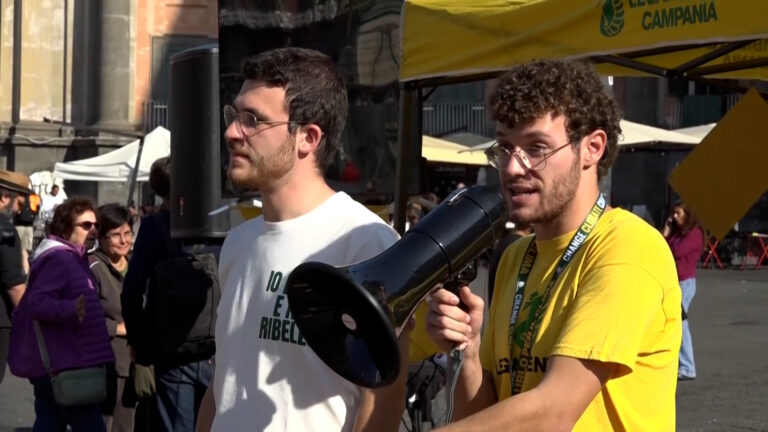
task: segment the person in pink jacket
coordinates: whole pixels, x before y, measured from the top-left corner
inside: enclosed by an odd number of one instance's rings
[[[678,380],[690,380],[695,379],[696,373],[691,334],[687,317],[689,313],[689,308],[696,291],[696,274],[698,261],[701,255],[704,244],[704,236],[695,216],[687,205],[679,201],[673,205],[672,213],[665,223],[663,234],[669,245],[675,260],[682,293],[682,305],[684,314],[682,342],[679,355]]]
[[[75,197],[56,207],[49,229],[50,234],[33,253],[28,286],[14,314],[8,363],[12,372],[18,376],[29,378],[34,388],[36,418],[33,431],[65,431],[68,424],[73,432],[86,431],[106,431],[99,404],[74,407],[62,407],[54,400],[50,376],[44,365],[38,346],[33,323],[39,323],[50,361],[52,375],[61,371],[112,364],[115,360],[109,338],[105,317],[96,288],[96,282],[90,270],[84,245],[86,240],[98,227],[93,205],[88,198]]]

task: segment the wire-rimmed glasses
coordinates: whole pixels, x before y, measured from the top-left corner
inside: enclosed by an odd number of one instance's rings
[[[259,125],[266,125],[273,126],[283,124],[299,123],[295,121],[270,121],[260,120],[252,113],[245,111],[237,111],[237,109],[230,105],[225,105],[223,111],[224,121],[227,128],[234,122],[237,122],[242,134],[249,137],[255,135],[259,130]]]
[[[497,141],[484,152],[491,166],[500,170],[505,168],[513,155],[517,158],[519,163],[528,170],[543,170],[546,166],[547,159],[562,149],[572,144],[569,142],[550,151],[540,148],[535,147],[527,149],[519,148],[515,150],[501,144]]]

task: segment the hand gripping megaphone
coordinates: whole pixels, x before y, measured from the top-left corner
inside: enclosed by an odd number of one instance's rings
[[[453,193],[391,247],[374,258],[344,267],[338,267],[316,262],[302,263],[291,272],[286,283],[290,311],[306,343],[330,368],[349,381],[362,386],[372,388],[388,385],[398,377],[400,360],[398,337],[418,305],[437,284],[454,278],[503,235],[507,214],[503,199],[496,189],[485,186],[474,186]]]

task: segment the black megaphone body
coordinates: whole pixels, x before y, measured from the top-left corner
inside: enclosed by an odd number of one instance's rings
[[[398,377],[400,367],[398,337],[418,305],[436,285],[455,277],[481,254],[502,237],[507,219],[507,210],[499,192],[488,186],[475,186],[455,192],[434,209],[396,243],[376,257],[343,268],[316,262],[303,263],[293,270],[287,280],[287,295],[292,316],[309,346],[330,368],[349,381],[368,388],[382,387],[391,383]]]

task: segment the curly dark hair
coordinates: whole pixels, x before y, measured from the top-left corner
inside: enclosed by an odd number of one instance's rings
[[[95,213],[94,203],[90,198],[82,196],[73,196],[56,207],[52,219],[48,228],[49,233],[64,239],[68,239],[74,230],[74,224],[77,217],[89,210]]]
[[[98,207],[97,212],[96,211],[99,225],[98,233],[100,238],[105,238],[108,232],[125,224],[128,224],[131,229],[133,228],[133,219],[128,208],[117,203],[111,203]]]
[[[591,65],[581,62],[543,59],[514,67],[502,76],[490,96],[489,102],[494,120],[513,128],[518,125],[530,122],[548,114],[555,116],[564,115],[566,120],[566,127],[569,141],[576,143],[585,136],[599,128],[607,134],[607,144],[603,155],[598,165],[598,179],[602,178],[614,163],[618,154],[618,137],[621,132],[620,123],[621,113],[615,101],[607,94],[599,77]]]
[[[324,173],[340,146],[340,141],[347,115],[348,103],[346,88],[340,72],[330,57],[317,51],[303,48],[288,47],[270,50],[245,60],[242,66],[242,73],[247,80],[262,81],[285,89],[285,108],[290,120],[298,123],[289,125],[289,131],[294,135],[299,125],[316,124],[321,128],[323,135],[316,151],[317,167]]]

